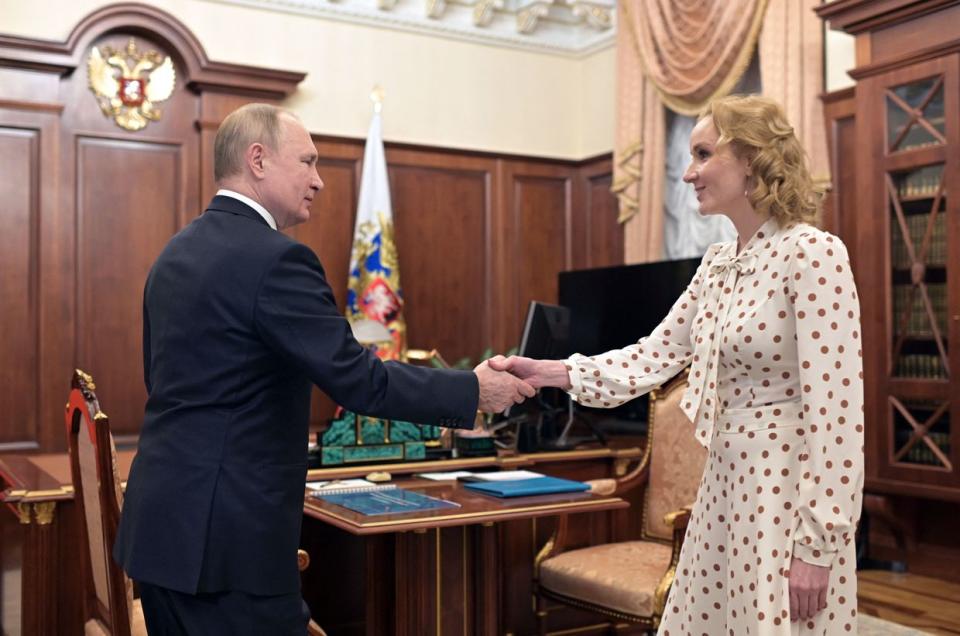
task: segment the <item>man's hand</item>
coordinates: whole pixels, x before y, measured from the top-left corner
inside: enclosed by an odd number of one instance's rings
[[[557,360],[539,360],[518,356],[511,356],[507,358],[500,356],[496,356],[487,361],[491,368],[497,371],[506,371],[523,380],[535,389],[546,387],[555,387],[567,390],[571,387],[568,371],[564,362]]]
[[[474,370],[479,382],[479,410],[489,413],[501,412],[514,403],[520,403],[536,394],[536,390],[521,379],[506,372],[493,370],[486,361],[477,366]]]
[[[791,563],[789,578],[790,616],[792,622],[811,619],[827,606],[826,599],[829,581],[830,568],[809,564],[793,556]]]

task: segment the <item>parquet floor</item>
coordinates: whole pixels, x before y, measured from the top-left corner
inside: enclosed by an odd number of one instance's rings
[[[945,635],[960,635],[960,584],[907,573],[898,573],[876,570],[867,570],[858,572],[859,587],[858,594],[859,608],[861,612],[932,634]]]

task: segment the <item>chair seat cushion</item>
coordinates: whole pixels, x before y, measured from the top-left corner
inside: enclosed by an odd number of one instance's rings
[[[669,545],[643,541],[625,542],[599,545],[563,553],[542,562],[540,570],[540,585],[548,590],[558,594],[627,614],[642,617],[653,616],[655,589],[669,566],[672,550]]]

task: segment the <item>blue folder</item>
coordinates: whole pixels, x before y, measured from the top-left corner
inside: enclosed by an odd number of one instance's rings
[[[586,491],[590,488],[587,483],[545,476],[536,478],[504,481],[474,482],[464,483],[464,487],[473,490],[486,494],[504,498],[537,495]]]

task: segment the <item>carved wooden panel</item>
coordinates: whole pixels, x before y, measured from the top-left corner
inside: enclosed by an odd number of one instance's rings
[[[76,199],[78,238],[77,248],[78,312],[77,330],[78,358],[97,381],[99,397],[117,435],[134,434],[140,429],[146,396],[143,379],[142,352],[142,291],[149,269],[178,226],[177,213],[181,191],[181,152],[177,146],[136,141],[87,137],[79,139],[77,145],[77,188]]]
[[[593,268],[620,265],[624,264],[624,238],[623,227],[618,221],[618,206],[616,197],[611,193],[612,173],[609,166],[610,162],[606,161],[606,170],[598,174],[588,174],[583,177],[586,199],[582,208],[586,221],[587,252],[585,266]]]
[[[0,203],[0,298],[0,379],[0,413],[4,414],[4,425],[0,427],[0,451],[36,447],[38,440],[37,420],[39,412],[38,395],[39,376],[38,341],[39,314],[38,263],[39,252],[38,233],[40,194],[39,190],[40,156],[39,130],[1,126],[0,131]]]
[[[567,229],[572,211],[572,178],[568,175],[520,174],[515,177],[510,189],[514,234],[512,238],[514,250],[512,262],[510,266],[516,277],[516,302],[513,322],[518,340],[529,302],[533,300],[556,304],[558,298],[557,273],[570,268],[570,235]]]
[[[438,349],[450,363],[466,355],[475,359],[488,345],[484,336],[486,276],[487,214],[489,205],[486,172],[467,169],[456,169],[440,165],[407,165],[394,162],[390,167],[396,235],[409,344],[416,348]]]

